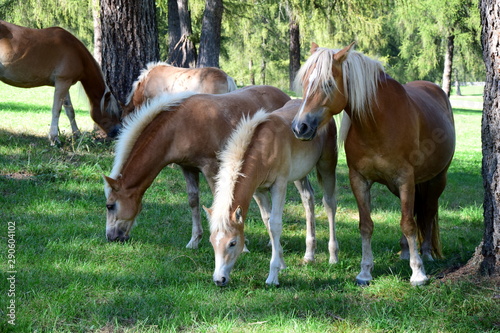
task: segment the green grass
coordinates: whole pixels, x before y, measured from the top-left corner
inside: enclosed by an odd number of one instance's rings
[[[320,204],[320,191],[316,190],[318,251],[315,263],[304,265],[301,261],[305,248],[305,224],[299,194],[290,186],[285,212],[282,242],[288,268],[280,273],[280,288],[265,287],[270,257],[267,234],[260,220],[257,207],[252,205],[246,225],[250,253],[242,256],[233,269],[231,285],[221,289],[214,285],[211,278],[214,266],[213,253],[206,233],[198,250],[185,249],[191,233],[190,212],[181,171],[177,168],[164,168],[144,197],[144,207],[130,241],[124,244],[108,243],[105,239],[105,202],[101,175],[110,173],[113,157],[112,143],[93,141],[90,132],[93,126],[84,102],[77,106],[77,122],[85,134],[74,142],[69,135],[69,125],[61,124],[63,147],[50,147],[47,136],[49,126],[52,88],[21,89],[0,85],[2,122],[0,126],[0,172],[1,264],[0,331],[39,332],[395,332],[491,332],[500,330],[500,305],[494,296],[499,294],[498,286],[461,280],[443,281],[443,275],[467,261],[482,238],[482,196],[480,129],[481,112],[475,110],[455,109],[458,139],[457,151],[449,173],[449,184],[441,200],[440,223],[445,259],[425,264],[432,283],[424,287],[410,287],[408,261],[398,260],[399,220],[398,202],[383,186],[375,185],[372,191],[375,226],[373,245],[375,259],[374,280],[370,286],[361,289],[354,284],[361,257],[356,205],[349,187],[344,155],[340,156],[338,194],[337,231],[341,249],[338,265],[329,265],[327,254],[327,220]],[[7,323],[7,306],[10,299],[4,291],[9,289],[7,256],[8,222],[15,222],[16,258],[16,327]],[[207,184],[203,181],[201,202],[208,207],[212,203]]]

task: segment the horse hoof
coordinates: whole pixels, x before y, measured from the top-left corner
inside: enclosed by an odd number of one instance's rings
[[[368,280],[361,280],[357,278],[356,281],[357,285],[361,287],[365,287],[370,285],[370,281]]]
[[[411,285],[415,287],[427,285],[429,281],[429,279],[424,279],[422,280],[410,281]]]

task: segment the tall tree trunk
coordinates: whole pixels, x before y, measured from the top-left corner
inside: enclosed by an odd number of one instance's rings
[[[443,79],[442,84],[442,88],[447,95],[450,96],[452,77],[453,56],[454,48],[454,35],[451,35],[447,37],[447,45],[444,64]]]
[[[120,101],[124,102],[133,84],[140,72],[148,62],[159,60],[158,33],[156,22],[156,9],[154,0],[101,0],[102,51],[102,67],[105,78],[112,91]]]
[[[482,36],[483,56],[486,67],[486,83],[484,91],[484,100],[482,124],[482,149],[483,153],[482,172],[485,192],[484,205],[484,224],[485,228],[481,247],[481,251],[476,251],[475,259],[479,264],[481,275],[492,275],[500,272],[500,92],[500,2],[496,0],[480,0],[480,10],[482,25]]]
[[[253,61],[251,58],[249,61],[249,67],[250,79],[250,83],[251,85],[255,85],[255,71],[253,67]]]
[[[192,29],[190,13],[188,9],[188,0],[168,0],[168,6],[169,10],[168,14],[169,30],[169,53],[168,62],[175,66],[187,68],[196,66],[196,62],[197,54],[195,46],[191,39],[192,33]]]
[[[198,62],[197,67],[219,67],[220,44],[221,40],[221,26],[223,10],[223,0],[206,0],[206,4],[202,22],[202,28]]]
[[[102,33],[100,15],[100,0],[92,0],[92,12],[93,16],[94,36],[94,50],[93,54],[95,58],[99,65],[101,65],[102,49]]]
[[[289,89],[292,90],[294,89],[294,82],[296,74],[300,68],[300,35],[299,24],[296,20],[293,14],[290,15],[289,32],[290,41],[289,50]]]

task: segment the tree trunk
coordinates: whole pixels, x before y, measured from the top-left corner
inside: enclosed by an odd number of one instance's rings
[[[448,96],[450,96],[451,87],[453,59],[454,45],[454,35],[451,35],[447,37],[447,45],[445,57],[444,68],[443,75],[442,88],[447,95]]]
[[[101,0],[102,53],[102,65],[104,76],[111,90],[120,101],[124,102],[133,84],[140,72],[148,62],[159,60],[158,34],[156,22],[156,9],[154,0]]]
[[[476,251],[475,257],[471,259],[479,263],[479,268],[482,275],[492,276],[496,270],[498,275],[500,263],[500,96],[499,92],[500,86],[500,3],[496,0],[480,0],[480,10],[482,25],[482,36],[483,56],[486,67],[486,83],[484,91],[484,100],[482,124],[482,144],[483,158],[482,167],[483,183],[485,191],[484,206],[484,224],[485,228],[482,243],[480,247],[481,251]]]
[[[292,90],[294,89],[294,82],[296,74],[300,68],[300,32],[298,23],[292,15],[290,15],[289,32],[290,37],[289,56],[289,89]]]
[[[168,18],[169,26],[169,53],[168,62],[172,65],[186,68],[195,67],[197,55],[195,46],[191,39],[192,33],[192,29],[190,13],[188,9],[188,0],[169,0],[168,4],[169,6]]]
[[[251,58],[249,61],[249,67],[250,79],[250,83],[251,85],[255,85],[255,72],[253,66],[253,61]]]
[[[94,50],[93,55],[99,65],[101,65],[102,49],[102,33],[100,17],[100,0],[92,0],[93,25],[94,27]]]
[[[202,24],[202,28],[198,62],[197,67],[219,67],[220,42],[221,40],[221,26],[223,10],[223,0],[206,0],[206,4]]]

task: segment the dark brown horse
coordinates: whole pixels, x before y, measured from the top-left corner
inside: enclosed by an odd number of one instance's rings
[[[105,185],[107,214],[106,235],[109,241],[123,241],[129,238],[130,231],[141,208],[142,197],[160,171],[168,164],[175,163],[181,166],[187,183],[187,189],[192,215],[192,238],[186,247],[197,248],[202,235],[199,201],[199,172],[203,173],[212,190],[215,176],[218,170],[217,152],[221,150],[227,138],[242,116],[253,114],[262,108],[270,111],[280,108],[290,99],[288,95],[276,88],[268,86],[252,86],[221,95],[187,93],[176,95],[160,95],[126,118],[123,130],[117,142],[114,165],[109,177],[105,177]]]
[[[244,248],[244,223],[252,196],[257,196],[264,212],[263,217],[271,239],[272,251],[269,275],[265,284],[278,285],[278,272],[285,267],[280,239],[282,231],[282,220],[288,182],[294,181],[296,185],[304,182],[312,169],[316,168],[319,180],[324,191],[323,202],[329,220],[330,234],[329,246],[330,254],[330,263],[336,263],[338,259],[338,247],[335,231],[336,198],[335,193],[337,156],[336,127],[333,118],[317,137],[307,142],[297,140],[290,129],[291,122],[301,104],[301,100],[292,100],[282,108],[271,113],[259,112],[249,119],[244,119],[230,137],[226,146],[220,155],[221,165],[216,184],[214,201],[212,209],[207,209],[210,221],[211,235],[210,239],[215,253],[215,268],[212,280],[219,286],[225,286],[229,281],[229,274],[236,260]],[[314,212],[312,216],[306,217],[307,226],[306,247],[306,261],[314,261],[315,239],[315,230]],[[312,198],[311,206],[315,206]]]
[[[58,143],[58,123],[61,109],[63,105],[70,121],[73,134],[78,134],[79,132],[69,94],[69,90],[72,85],[80,81],[89,99],[91,117],[99,127],[106,132],[109,137],[116,137],[120,128],[121,111],[116,100],[109,90],[104,81],[100,67],[86,48],[78,39],[64,29],[56,27],[44,29],[32,29],[11,24],[0,20],[0,80],[7,84],[18,87],[27,88],[37,87],[46,85],[55,87],[54,97],[52,109],[52,118],[49,135],[50,144]]]
[[[437,256],[441,255],[438,225],[438,199],[446,186],[446,174],[454,153],[455,143],[455,134],[452,110],[446,94],[435,84],[423,81],[417,81],[402,85],[387,75],[379,62],[351,50],[353,44],[341,50],[333,50],[319,47],[313,43],[312,54],[297,75],[304,97],[304,102],[293,122],[292,128],[298,138],[304,140],[311,140],[319,129],[327,124],[331,116],[345,110],[341,131],[345,137],[345,149],[351,186],[358,204],[359,214],[359,224],[362,240],[362,252],[361,271],[357,277],[358,284],[367,284],[372,279],[373,257],[371,247],[371,238],[373,231],[373,222],[370,215],[370,188],[374,182],[383,183],[393,193],[399,197],[401,202],[401,228],[404,236],[402,257],[406,256],[408,251],[412,273],[410,281],[414,286],[424,284],[427,280],[422,260],[418,252],[417,235],[420,231],[423,238],[421,245],[422,256],[432,259],[431,253]]]
[[[215,94],[220,94],[230,92],[238,89],[234,80],[223,71],[217,68],[212,67],[196,68],[182,68],[173,66],[163,62],[149,63],[146,69],[143,70],[136,82],[134,82],[132,89],[127,99],[127,103],[124,108],[123,117],[126,116],[149,100],[162,93],[168,93],[172,94],[189,91],[200,93]]]

